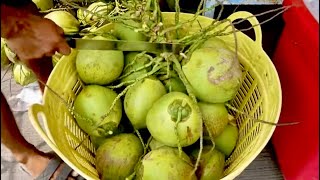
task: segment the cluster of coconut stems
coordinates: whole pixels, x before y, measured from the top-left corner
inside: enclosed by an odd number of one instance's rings
[[[246,31],[269,21],[290,8],[292,6],[285,6],[248,17],[236,22],[232,22],[227,19],[220,20],[223,9],[222,3],[219,3],[212,7],[207,9],[203,8],[204,0],[201,0],[196,12],[190,20],[180,22],[180,13],[179,0],[175,0],[175,22],[174,26],[164,28],[160,8],[157,0],[128,0],[124,1],[118,0],[111,2],[115,9],[107,14],[101,14],[97,12],[88,11],[83,5],[75,1],[60,0],[57,9],[83,9],[88,14],[92,14],[98,17],[95,24],[91,27],[98,27],[104,24],[100,22],[123,22],[124,25],[126,20],[134,20],[142,25],[140,28],[132,27],[136,32],[140,32],[144,34],[148,37],[150,42],[176,42],[185,45],[183,49],[179,53],[167,52],[159,53],[154,57],[144,52],[139,53],[133,62],[123,68],[126,69],[133,65],[136,59],[142,57],[148,58],[150,62],[119,77],[117,82],[133,73],[150,67],[150,71],[134,80],[125,81],[117,84],[114,83],[106,87],[113,89],[123,88],[113,102],[109,110],[105,115],[105,117],[109,115],[118,100],[125,95],[127,91],[139,81],[152,75],[156,75],[163,79],[170,78],[172,73],[176,73],[182,81],[186,88],[189,97],[197,104],[197,100],[192,87],[187,80],[182,70],[181,65],[188,61],[193,51],[197,49],[203,42],[212,37],[228,35],[233,34],[235,42],[235,52],[237,57],[237,39],[236,32],[241,31]],[[182,37],[179,34],[179,29],[187,24],[197,22],[197,18],[205,12],[217,7],[221,6],[217,18],[213,19],[211,25],[203,28],[198,32]],[[250,18],[264,15],[271,13],[275,13],[271,18],[245,29],[237,29],[233,26]],[[255,121],[272,125],[279,125],[281,124],[272,123],[265,120],[257,119],[237,109],[227,102],[226,106],[232,111],[246,116]],[[203,148],[203,123],[201,118],[200,144],[199,153],[196,161],[194,165],[194,169],[190,175],[194,174],[199,164]],[[73,110],[73,105],[64,100],[61,96],[44,83],[39,81],[58,97],[67,107],[73,116],[82,117],[78,113]],[[134,130],[142,142],[144,149],[143,157],[146,154],[150,140],[145,144],[138,130]],[[178,136],[177,127],[180,121],[178,116],[175,127],[178,143],[179,154],[181,155],[182,150]],[[226,22],[230,23],[220,30],[213,33],[209,33],[218,26]],[[173,40],[168,38],[167,33],[175,33],[177,38]],[[79,144],[75,149],[77,149],[89,136],[88,134]],[[196,112],[201,117],[200,107],[196,106]],[[108,123],[101,121],[97,126],[97,128]],[[211,141],[214,144],[210,131],[208,131]],[[135,175],[133,174],[127,178],[130,179]],[[227,31],[231,27],[232,31]],[[204,127],[207,127],[205,123]]]

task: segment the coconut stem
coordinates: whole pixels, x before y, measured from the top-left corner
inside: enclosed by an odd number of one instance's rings
[[[200,144],[199,153],[196,161],[195,166],[191,174],[189,175],[191,176],[195,173],[199,164],[203,149],[203,121],[202,114],[198,105],[197,106],[197,101],[196,97],[193,92],[193,90],[187,79],[184,74],[181,68],[181,66],[176,57],[172,54],[171,55],[171,59],[174,63],[176,72],[177,72],[181,80],[185,86],[189,95],[195,103],[196,104],[195,107],[196,113],[199,115],[200,119]]]
[[[225,105],[230,109],[240,114],[244,115],[250,119],[251,119],[258,122],[270,125],[280,126],[295,125],[300,123],[301,122],[297,122],[283,123],[275,123],[264,120],[259,119],[255,118],[252,116],[244,112],[239,110],[231,105],[232,104],[226,103]]]
[[[152,58],[154,59],[150,59],[150,62],[146,64],[145,65],[140,67],[136,69],[134,69],[123,75],[118,78],[118,79],[122,79],[130,75],[135,72],[145,69],[149,67],[154,63],[156,63],[156,64],[162,60],[160,57],[160,59],[156,58]],[[149,58],[148,55],[147,57]]]
[[[179,4],[179,0],[175,0],[175,25],[178,25],[179,23],[180,8]],[[177,28],[176,31],[176,36],[179,40],[179,32]]]
[[[207,130],[208,133],[211,141],[212,143],[213,145],[214,143],[214,139],[210,130],[207,124],[205,123],[207,122],[203,120],[204,125]]]
[[[146,148],[148,149],[152,139],[154,138],[151,136],[150,136],[146,144]]]
[[[105,116],[106,117],[110,114],[116,103],[121,97],[125,95],[128,90],[136,84],[136,82],[134,83],[129,85],[120,93],[118,95],[114,100],[111,106],[105,115],[101,117],[102,121],[98,124],[96,128],[98,128],[98,127],[103,125],[107,123],[107,121],[103,121],[104,118],[105,120]]]
[[[193,101],[197,103],[197,101],[193,91],[193,89],[186,78],[181,68],[181,66],[179,62],[178,61],[178,60],[174,54],[168,54],[164,56],[167,56],[167,58],[172,58],[170,59],[174,64],[174,70],[178,73],[178,77],[179,76],[181,80],[184,84],[190,97],[191,97]]]
[[[139,130],[134,128],[134,132],[135,131],[137,135],[140,140],[144,150],[144,154],[146,154],[146,147],[141,135],[139,131],[137,131]]]
[[[200,12],[203,7],[204,1],[205,0],[200,0],[200,2],[197,8],[197,12]]]
[[[129,81],[120,82],[122,83],[112,86],[106,86],[107,88],[114,89],[120,88],[125,85],[130,84],[135,82],[137,80],[127,80]]]
[[[219,31],[214,32],[210,32],[220,25],[229,20],[227,19],[225,19],[220,21],[214,20],[212,21],[211,25],[201,29],[201,31],[185,37],[181,39],[178,41],[187,44],[192,44],[192,49],[194,49],[198,47],[202,42],[200,41],[203,41],[211,37],[218,36],[222,34],[227,28],[227,27]],[[187,51],[190,51],[190,47],[189,50]]]
[[[179,106],[178,111],[177,122],[176,120],[174,128],[175,132],[175,136],[176,134],[178,145],[179,155],[180,159],[182,154],[182,149],[180,140],[178,130],[178,124],[181,122],[182,118],[181,119],[182,108],[180,107]]]
[[[153,0],[147,0],[146,7],[145,6],[145,11],[150,11],[151,9],[151,4]]]
[[[197,12],[195,13],[193,17],[188,20],[184,22],[180,22],[174,26],[169,27],[161,31],[160,35],[163,35],[171,31],[176,30],[180,28],[184,25],[189,24],[193,24],[194,21],[203,13],[207,11],[209,11],[213,9],[219,5],[213,5],[212,7],[204,9],[200,9],[202,8],[201,3],[202,5],[204,0],[201,0],[200,4],[199,4]]]
[[[139,81],[147,77],[152,75],[156,72],[163,67],[165,66],[163,65],[155,65],[151,71],[137,78],[135,82],[127,86],[126,87],[115,99],[112,104],[108,111],[105,115],[100,118],[103,119],[109,115],[114,107],[116,103],[121,97],[125,95],[128,90],[132,87]],[[97,129],[100,125],[101,126],[107,123],[107,121],[102,121],[98,124]]]
[[[155,4],[157,12],[157,23],[158,23],[162,22],[162,16],[159,2],[156,2]]]
[[[213,32],[215,33],[210,32],[215,29],[218,26],[225,23],[226,22],[230,22],[230,20],[226,19],[219,21],[214,20],[211,25],[206,27],[201,31],[185,37],[178,40],[178,42],[186,44],[192,44],[193,47],[188,49],[188,52],[192,52],[200,43],[199,44],[199,39],[202,40],[208,39],[210,37],[219,36],[223,36],[231,34],[237,32],[241,31],[241,32],[249,30],[256,26],[258,26],[269,21],[280,14],[289,9],[292,6],[286,6],[288,7],[283,7],[272,10],[267,11],[259,14],[250,16],[246,18],[241,19],[241,20],[227,25],[220,30]],[[225,32],[229,27],[240,23],[250,18],[259,16],[267,14],[273,12],[278,11],[281,10],[280,12],[268,19],[258,24],[253,25],[248,28],[239,30],[233,30],[230,32]],[[219,15],[220,17],[221,12],[220,10]]]
[[[168,59],[166,59],[167,65],[167,69],[166,78],[169,78],[170,76],[170,63]]]
[[[134,64],[137,60],[139,58],[145,55],[148,59],[149,57],[149,59],[151,62],[153,58],[149,55],[146,54],[146,51],[144,51],[140,53],[135,56],[132,62],[131,62],[127,65],[124,67],[123,71],[126,71],[127,69],[128,68],[133,65],[134,65]]]
[[[255,24],[249,27],[250,28],[243,29],[239,29],[241,30],[236,29],[235,32],[240,32],[238,31],[242,32],[250,30],[256,26],[259,26],[271,20],[277,16],[281,14],[290,8],[292,6],[284,6],[286,7],[282,7],[274,9],[260,13],[255,15],[249,16],[240,20],[236,22],[232,22],[232,23],[227,25],[222,29],[216,32],[215,33],[216,36],[224,36],[229,35],[233,33],[234,33],[234,30],[228,32],[224,32],[231,26],[233,26],[241,23],[253,17],[256,17],[268,14],[274,12],[281,10],[277,13],[271,17],[257,24]],[[218,21],[219,24],[222,24],[227,21],[231,21],[227,19],[225,19],[221,21]],[[214,28],[210,27],[205,31],[210,31]]]
[[[218,3],[221,4],[221,8],[218,14],[217,18],[214,18],[218,21],[219,21],[222,15],[222,13],[224,9],[224,7],[222,3]],[[216,21],[213,21],[214,24]]]

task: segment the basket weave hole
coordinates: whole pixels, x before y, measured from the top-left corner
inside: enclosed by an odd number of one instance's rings
[[[256,87],[253,92],[250,96],[247,102],[243,103],[243,108],[240,110],[246,114],[244,115],[245,114],[239,115],[238,121],[239,120],[240,122],[238,123],[239,127],[239,139],[241,139],[245,136],[247,136],[247,133],[252,130],[252,129],[255,125],[257,123],[252,117],[256,119],[257,119],[261,116],[262,112],[262,101],[257,96],[257,87]],[[246,116],[249,115],[250,117]]]
[[[256,146],[257,141],[256,140],[258,137],[259,133],[261,130],[261,124],[255,124],[255,125],[247,135],[246,137],[242,139],[238,139],[237,145],[234,150],[233,152],[227,160],[226,163],[225,175],[237,168],[238,164],[242,162],[249,157],[250,157],[248,154],[252,153],[251,149]]]
[[[260,105],[260,95],[259,90],[257,86],[257,81],[253,78],[249,72],[246,72],[244,78],[244,79],[239,89],[233,102],[233,103],[238,110],[246,114],[247,115],[252,115],[257,107],[258,106]],[[239,123],[242,124],[243,122]]]
[[[95,154],[95,150],[93,145],[90,140],[88,136],[78,125],[72,115],[71,117],[70,114],[66,113],[65,116],[65,125],[66,131],[65,131],[70,147],[74,150],[73,153],[77,153],[75,152],[80,150],[76,147],[80,147],[84,146],[86,150],[86,152],[82,151],[83,152],[78,152],[86,159],[92,159],[93,155]]]
[[[237,162],[241,162],[246,156],[244,152],[249,152],[248,148],[252,147],[259,132],[261,131],[260,124],[254,123],[256,122],[247,116],[248,115],[252,116],[257,119],[262,113],[261,102],[261,98],[257,84],[253,76],[248,71],[244,71],[244,77],[238,92],[237,93],[231,104],[233,107],[246,114],[242,114],[231,110],[229,113],[236,117],[237,123],[239,130],[239,135],[237,143],[235,148],[233,152],[226,162],[226,172],[231,171],[237,166]]]
[[[75,154],[75,156],[79,164],[80,164],[93,174],[97,177],[99,177],[98,173],[95,167],[95,161],[93,161],[93,163],[84,158],[83,156],[79,154]]]
[[[77,96],[81,91],[83,87],[82,88],[82,84],[80,80],[78,79],[74,86],[73,86],[72,90],[75,96]]]
[[[90,144],[89,140],[81,139],[79,139],[73,135],[71,131],[66,131],[65,134],[68,142],[70,146],[69,151],[70,149],[73,155],[74,155],[78,162],[78,163],[87,168],[84,164],[81,164],[81,162],[79,162],[80,159],[87,161],[87,165],[89,162],[93,167],[95,163],[94,156],[94,149]],[[80,157],[82,158],[79,158]]]
[[[68,129],[69,133],[70,133],[75,137],[77,141],[82,141],[84,140],[89,142],[88,146],[93,147],[93,145],[90,140],[90,139],[86,133],[79,127],[74,118],[69,115],[66,114],[65,117],[65,128]],[[94,148],[88,148],[92,151],[93,151]]]
[[[84,142],[80,147],[79,144],[79,140],[76,140],[70,133],[67,137],[69,143],[73,145],[72,146],[70,149],[72,149],[72,153],[74,156],[78,164],[91,172],[91,173],[96,174],[97,174],[95,167],[95,160],[94,156],[91,151],[87,148],[88,144],[89,143]]]

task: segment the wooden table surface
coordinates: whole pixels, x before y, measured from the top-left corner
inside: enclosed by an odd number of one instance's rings
[[[243,172],[242,174],[235,179],[240,180],[280,180],[284,179],[280,170],[277,163],[276,158],[274,154],[273,148],[271,143],[269,143],[258,156]]]

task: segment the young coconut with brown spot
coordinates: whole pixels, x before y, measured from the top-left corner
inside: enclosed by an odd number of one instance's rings
[[[235,95],[240,87],[241,83],[242,74],[239,62],[235,52],[229,49],[226,43],[219,39],[215,39],[214,41],[210,39],[210,43],[205,43],[201,48],[197,49],[192,53],[190,58],[188,62],[182,66],[182,70],[193,89],[196,97],[200,100],[204,102],[215,103],[223,103],[233,99]]]

